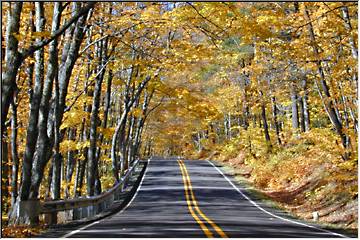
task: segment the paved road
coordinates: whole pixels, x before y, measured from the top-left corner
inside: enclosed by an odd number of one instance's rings
[[[150,161],[138,190],[131,202],[122,211],[102,220],[72,229],[57,231],[56,235],[50,235],[54,237],[115,237],[203,237],[294,237],[322,237],[345,237],[345,236],[292,218],[281,211],[271,208],[256,200],[249,198],[247,193],[230,177],[225,175],[214,165],[208,161],[197,161],[170,159],[161,159],[157,158]]]

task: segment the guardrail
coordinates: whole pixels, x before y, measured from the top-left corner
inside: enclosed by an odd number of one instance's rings
[[[38,200],[34,200],[22,201],[20,208],[20,215],[26,216],[32,219],[37,219],[40,215],[44,214],[44,219],[47,224],[55,224],[59,222],[66,222],[70,220],[77,220],[94,216],[106,210],[116,202],[124,198],[128,192],[126,187],[130,178],[140,163],[145,161],[137,159],[121,178],[117,184],[107,191],[99,195],[90,197],[82,197],[71,199],[47,201],[41,202]]]

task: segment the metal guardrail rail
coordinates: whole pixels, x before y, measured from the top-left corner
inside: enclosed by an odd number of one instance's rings
[[[47,224],[55,224],[59,222],[67,222],[73,220],[77,220],[94,216],[106,210],[116,202],[124,198],[128,192],[126,189],[127,184],[130,178],[140,163],[144,162],[144,161],[137,159],[121,178],[117,184],[107,191],[97,196],[86,197],[82,197],[71,199],[57,200],[40,202],[39,200],[34,200],[24,201],[21,207],[21,215],[25,215],[31,218],[37,218],[44,213],[44,219]]]

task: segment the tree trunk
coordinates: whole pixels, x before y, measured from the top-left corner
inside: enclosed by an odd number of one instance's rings
[[[302,96],[303,108],[304,118],[305,132],[308,132],[310,129],[310,115],[308,103],[308,94],[307,83],[307,79],[305,75],[302,82],[302,86],[304,93],[303,98]]]
[[[225,137],[228,138],[228,130],[227,117],[225,113],[223,119],[224,131]]]
[[[12,109],[11,130],[11,150],[12,162],[13,162],[12,166],[11,187],[11,205],[13,206],[15,203],[16,199],[18,195],[18,175],[19,161],[17,145],[17,130],[18,126],[17,119],[17,109],[16,98],[14,98],[11,104]]]
[[[245,130],[247,130],[249,126],[249,108],[248,104],[246,86],[244,86],[243,95],[244,95],[243,102],[244,100],[243,105],[243,117],[244,121],[243,126]]]
[[[82,189],[80,187],[81,184],[80,181],[82,181],[81,176],[82,169],[82,165],[84,161],[85,160],[82,160],[78,159],[77,162],[76,172],[75,176],[74,191],[74,196],[79,196],[80,194],[80,190],[78,189]],[[84,141],[85,135],[84,133],[85,129],[85,118],[83,118],[82,121],[80,130],[79,139],[80,142]]]
[[[299,96],[298,100],[299,104],[300,120],[300,128],[301,132],[305,132],[305,111],[303,97]]]
[[[352,30],[352,28],[349,15],[348,8],[347,6],[344,6],[340,9],[342,9],[342,13],[345,27],[349,33],[350,34],[349,38],[349,42],[351,49],[352,55],[354,58],[354,59],[358,60],[358,52],[356,44],[356,41],[354,41],[354,38],[351,32]]]
[[[102,190],[100,178],[99,168],[97,166],[95,174],[95,178],[94,191],[95,195],[100,195],[102,192]]]
[[[93,99],[90,120],[90,144],[88,152],[88,172],[87,191],[89,196],[94,196],[94,189],[96,176],[97,168],[96,147],[97,136],[98,116],[100,104],[101,88],[104,76],[105,68],[103,68],[106,60],[105,56],[103,56],[103,49],[102,42],[100,42],[101,46],[98,47],[99,55],[99,59],[102,63],[101,72],[96,79],[94,91],[93,95]]]
[[[81,191],[85,174],[86,165],[88,156],[88,149],[86,146],[82,151],[84,158],[84,160],[78,160],[78,164],[76,176],[76,180],[74,188],[75,194],[74,192],[75,197],[81,196]],[[82,142],[86,142],[89,137],[88,131],[86,129],[85,123],[85,119],[83,119],[81,135],[81,138]]]
[[[142,115],[138,120],[137,127],[135,135],[134,146],[134,151],[133,149],[134,155],[137,155],[139,151],[140,147],[141,137],[145,121],[149,113],[148,111],[148,107],[154,93],[154,89],[149,95],[147,92],[147,90],[144,95],[144,100],[142,108]]]
[[[112,70],[109,70],[108,74],[107,85],[107,89],[105,99],[104,117],[103,124],[103,128],[106,128],[107,126],[108,119],[108,115],[111,105],[110,107],[111,101],[111,91],[113,75]]]
[[[269,133],[268,125],[266,117],[266,110],[264,102],[261,106],[261,118],[262,118],[264,134],[267,145],[268,146],[268,150],[270,150],[272,148],[271,143],[271,141]]]
[[[109,70],[108,74],[107,85],[107,89],[105,97],[104,116],[104,118],[102,124],[103,129],[107,128],[108,117],[111,103],[111,91],[112,81],[113,75],[111,70]],[[95,193],[96,195],[101,194],[102,190],[101,185],[99,171],[99,166],[97,169],[97,175],[95,181]],[[100,146],[99,148],[98,146],[96,156],[97,162],[100,162],[101,150]],[[100,134],[99,138],[99,142],[102,143],[103,141],[103,134]],[[105,153],[106,155],[106,150]]]
[[[30,111],[29,122],[27,131],[26,144],[23,163],[22,173],[23,177],[22,184],[20,190],[20,196],[21,200],[26,200],[29,198],[31,182],[31,169],[33,161],[34,154],[38,136],[38,125],[39,111],[42,93],[43,89],[44,69],[44,49],[39,49],[35,54],[35,78],[33,94],[31,103],[30,107]],[[35,27],[37,32],[41,32],[44,31],[45,22],[44,13],[44,7],[42,2],[36,2],[35,5],[36,12],[36,16]],[[37,39],[36,42],[39,42],[43,39]]]
[[[2,163],[1,176],[1,196],[3,201],[1,205],[1,208],[2,212],[6,212],[6,211],[9,206],[6,201],[3,200],[8,199],[9,195],[9,177],[8,179],[9,171],[10,161],[8,149],[9,148],[7,132],[4,132],[3,135],[1,147],[2,148],[1,155]]]
[[[131,116],[129,123],[127,136],[125,149],[125,153],[124,155],[125,159],[124,166],[124,170],[128,169],[132,158],[132,154],[133,146],[132,148],[134,137],[134,130],[136,118],[133,116]]]
[[[65,179],[66,183],[65,192],[65,198],[69,198],[70,196],[70,192],[69,185],[71,182],[74,170],[75,164],[75,156],[77,151],[68,151],[67,155],[66,174]],[[71,128],[68,133],[68,140],[76,140],[76,134],[75,136],[76,130],[77,129]]]
[[[231,129],[232,127],[232,122],[230,111],[228,114],[228,134],[229,134],[228,138],[231,139],[232,137]]]
[[[73,193],[75,197],[80,195],[79,187],[80,183],[81,166],[81,162],[82,162],[81,160],[77,160],[77,162],[75,177],[74,189],[74,193]]]
[[[277,118],[277,111],[276,100],[275,96],[273,96],[271,97],[272,101],[273,118],[273,119],[276,133],[277,137],[278,144],[280,145],[282,144],[280,136],[280,129],[279,124]]]
[[[37,199],[38,193],[38,189],[42,178],[42,174],[49,159],[50,153],[53,145],[53,141],[52,137],[53,135],[52,131],[49,131],[49,126],[48,124],[50,121],[52,126],[52,119],[49,119],[50,111],[50,101],[52,93],[54,79],[58,70],[58,57],[57,59],[58,53],[57,48],[58,42],[56,38],[49,44],[49,58],[47,66],[47,70],[44,83],[44,87],[41,99],[39,111],[39,134],[37,150],[37,155],[34,160],[34,163],[32,169],[33,180],[32,180],[30,196]],[[57,1],[54,5],[54,9],[52,23],[52,27],[51,32],[53,33],[59,29],[60,22],[61,16],[61,3]]]
[[[297,99],[298,97],[295,88],[295,83],[291,83],[291,92],[292,110],[292,128],[296,131],[298,130],[299,126],[298,108],[297,103],[298,103]]]
[[[86,20],[86,16],[83,16],[78,19],[74,31],[72,35],[71,42],[69,46],[67,51],[63,54],[62,58],[66,57],[66,59],[62,59],[62,63],[60,66],[58,77],[59,75],[59,116],[56,116],[61,123],[62,120],[66,103],[66,97],[68,89],[69,82],[73,68],[78,57],[79,53],[79,49],[84,36],[85,31],[84,31]],[[80,9],[80,2],[74,2],[75,8],[75,15]]]
[[[337,115],[333,100],[332,99],[330,93],[329,88],[325,79],[325,75],[321,64],[321,60],[319,60],[319,51],[316,44],[315,36],[312,24],[309,15],[308,11],[305,6],[304,10],[304,14],[305,18],[308,23],[308,30],[311,42],[315,56],[318,58],[316,62],[318,73],[320,77],[320,84],[322,92],[324,93],[325,99],[323,99],[324,105],[327,112],[329,118],[336,130],[342,141],[343,147],[348,148],[346,139],[347,139],[346,135],[343,128],[342,124]]]
[[[45,198],[47,199],[51,199],[51,191],[52,183],[53,167],[53,161],[51,161],[50,164],[48,172],[48,176],[46,176],[47,180],[46,178],[46,191]]]
[[[27,83],[28,85],[28,89],[29,101],[31,104],[33,92],[33,81],[34,63],[32,62],[30,63],[29,63],[25,71],[27,75],[28,79]],[[33,16],[35,16],[35,11],[36,10],[32,9],[29,14],[29,30],[32,32],[36,32]],[[31,54],[30,57],[33,58],[34,58],[34,54]],[[33,44],[33,39],[32,42]]]
[[[358,50],[356,44],[356,42],[352,33],[352,27],[348,10],[348,7],[344,5],[342,8],[342,12],[344,23],[344,25],[349,34],[349,45],[350,43],[351,51],[352,55],[355,60],[358,60]],[[353,86],[356,90],[356,94],[358,89],[358,85],[357,83],[358,81],[357,72],[356,70],[352,77],[354,85]]]
[[[20,19],[23,3],[20,1],[16,2],[8,2],[9,7],[7,19],[5,42],[6,40],[5,57],[5,67],[3,67],[2,75],[1,94],[2,103],[1,134],[6,131],[5,123],[7,116],[9,107],[13,97],[13,94],[16,88],[16,78],[19,68],[21,64],[21,56],[18,50],[18,41],[16,37],[19,33],[19,30],[21,19]]]
[[[59,115],[60,108],[59,110],[59,83],[56,75],[55,80],[55,110],[54,114],[55,118],[54,125],[54,150],[53,165],[52,163],[53,169],[52,179],[51,190],[51,195],[53,200],[56,200],[60,198],[61,180],[61,172],[62,158],[61,154],[59,150],[60,146],[60,123],[59,118],[55,117]]]

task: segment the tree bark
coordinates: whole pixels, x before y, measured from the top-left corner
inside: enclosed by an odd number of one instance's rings
[[[2,105],[2,115],[1,134],[6,131],[5,121],[7,117],[8,111],[14,92],[16,88],[16,78],[19,68],[21,64],[21,56],[18,50],[18,41],[16,37],[19,33],[21,18],[20,20],[23,3],[21,1],[17,2],[9,3],[9,7],[7,19],[6,34],[5,39],[6,43],[5,54],[5,66],[2,70],[2,89],[1,93]]]
[[[43,90],[44,68],[44,49],[40,49],[39,51],[35,52],[35,77],[33,94],[30,109],[29,122],[27,131],[26,144],[23,162],[22,175],[23,175],[22,182],[20,190],[20,196],[21,200],[26,200],[29,198],[31,182],[31,170],[35,149],[37,143],[38,133],[38,123],[40,103]],[[44,31],[45,24],[44,11],[44,7],[42,2],[35,2],[36,15],[36,19],[35,26],[37,32],[41,32]],[[40,43],[41,39],[38,39],[36,41]]]
[[[228,138],[231,139],[232,137],[232,131],[231,133],[232,129],[231,131],[232,126],[232,122],[231,119],[232,121],[231,117],[232,117],[229,111],[228,113],[228,134],[229,134]]]
[[[356,45],[356,41],[354,41],[354,38],[351,32],[352,30],[352,26],[350,20],[349,14],[348,7],[344,5],[341,9],[342,9],[342,13],[344,22],[345,29],[346,27],[347,31],[349,31],[350,36],[349,37],[349,42],[351,49],[352,55],[354,58],[354,59],[358,60],[358,50]]]
[[[17,109],[16,98],[14,98],[11,104],[12,109],[11,130],[11,155],[13,164],[12,165],[11,187],[11,205],[13,206],[15,203],[16,199],[18,195],[18,176],[19,162],[17,140],[17,130],[18,126],[17,119]]]
[[[349,34],[349,42],[351,49],[351,51],[352,55],[355,60],[358,60],[358,49],[355,41],[352,32],[351,32],[353,28],[352,27],[349,14],[348,7],[344,5],[342,8],[342,14],[344,22],[344,25]],[[354,84],[354,88],[356,89],[356,93],[357,93],[358,87],[358,79],[357,72],[356,70],[352,77]]]
[[[32,62],[30,63],[29,63],[25,71],[27,71],[26,72],[28,79],[27,83],[28,85],[28,89],[29,101],[31,104],[33,92],[33,81],[34,63]],[[33,16],[35,16],[35,11],[33,8],[31,12],[30,10],[29,19],[29,28],[31,32],[36,32]],[[34,54],[30,55],[31,58],[34,58]]]
[[[103,129],[106,129],[108,124],[108,120],[109,112],[111,105],[111,90],[113,74],[112,75],[112,70],[109,70],[108,74],[107,83],[107,89],[105,97],[104,116],[104,118],[102,122],[102,125]],[[97,176],[95,182],[95,194],[97,195],[101,193],[101,185],[99,173],[99,168],[97,171]],[[98,147],[96,157],[98,163],[100,160],[101,153],[101,149],[102,148]],[[99,139],[99,140],[102,144],[104,138],[103,134],[100,134]],[[105,153],[106,155],[106,150]]]
[[[34,160],[32,171],[32,176],[33,176],[31,189],[30,196],[33,198],[37,198],[38,194],[38,188],[40,184],[45,166],[49,159],[50,152],[53,144],[52,141],[51,136],[48,136],[48,126],[50,107],[50,101],[52,93],[53,83],[58,68],[57,63],[57,39],[53,39],[55,40],[49,44],[49,57],[47,66],[47,70],[44,83],[44,88],[42,94],[39,110],[39,135],[37,149],[37,154]],[[54,9],[52,23],[52,32],[56,31],[59,28],[61,15],[61,3],[57,2],[58,3],[54,3]]]
[[[301,132],[305,132],[305,111],[303,97],[299,96],[298,100],[299,104],[300,120],[300,128]]]
[[[297,97],[298,98],[295,87],[295,83],[291,83],[291,92],[292,110],[292,127],[296,132],[299,127],[298,107],[297,103],[298,103]]]
[[[302,86],[304,93],[303,97],[302,98],[303,106],[304,118],[305,132],[308,132],[310,129],[310,114],[308,102],[308,94],[307,83],[307,79],[305,75],[302,81]]]
[[[75,156],[77,151],[71,151],[68,151],[67,155],[66,174],[65,179],[66,183],[65,192],[65,198],[69,198],[70,196],[70,192],[69,185],[71,182],[74,170],[75,164]],[[76,140],[76,134],[75,136],[76,130],[75,128],[70,128],[68,134],[68,140],[72,140],[72,141]]]
[[[280,136],[280,129],[279,124],[277,118],[277,111],[276,100],[275,96],[273,96],[271,97],[272,101],[273,118],[273,119],[276,133],[277,137],[278,144],[280,145],[282,144]]]
[[[8,199],[9,195],[9,179],[8,177],[10,168],[8,167],[10,166],[9,149],[8,137],[7,132],[4,132],[1,147],[2,148],[1,155],[2,166],[1,171],[1,196],[3,200]],[[6,211],[9,206],[4,200],[1,205],[1,208],[2,212],[6,212]]]
[[[96,146],[97,137],[98,116],[100,104],[101,88],[104,76],[105,70],[103,67],[106,61],[106,57],[103,54],[103,49],[102,42],[99,43],[102,44],[98,47],[99,55],[99,59],[102,63],[100,69],[102,69],[95,82],[95,86],[93,95],[93,99],[90,120],[90,144],[88,152],[88,172],[87,191],[89,196],[94,196],[94,189],[97,169]]]
[[[85,171],[85,167],[87,160],[87,148],[84,148],[82,151],[83,155],[85,159],[83,160],[78,159],[77,164],[76,172],[76,176],[74,188],[74,196],[77,197],[81,195],[81,192],[83,181]],[[83,118],[81,126],[80,135],[79,137],[81,142],[85,142],[87,139],[87,133],[85,123],[85,118]]]
[[[61,180],[61,173],[62,157],[60,151],[59,152],[61,138],[60,135],[60,125],[61,123],[59,118],[55,117],[59,115],[60,108],[59,110],[59,85],[58,78],[56,75],[55,80],[55,110],[54,114],[55,118],[54,125],[54,148],[53,165],[52,163],[53,169],[51,187],[51,195],[53,200],[56,200],[60,198]]]
[[[138,120],[135,136],[133,149],[134,155],[137,155],[140,149],[141,138],[143,130],[144,125],[147,117],[150,112],[148,111],[148,107],[153,96],[154,92],[154,89],[149,95],[147,92],[147,90],[144,95],[144,100],[142,108],[142,115]]]
[[[271,140],[270,138],[268,125],[266,117],[266,110],[264,102],[261,106],[261,118],[262,118],[264,134],[265,138],[268,148],[268,150],[271,150],[272,146],[271,145]]]
[[[136,116],[131,116],[129,124],[128,132],[127,136],[128,135],[126,142],[126,152],[125,159],[124,170],[128,169],[133,156],[133,149],[134,139]]]

